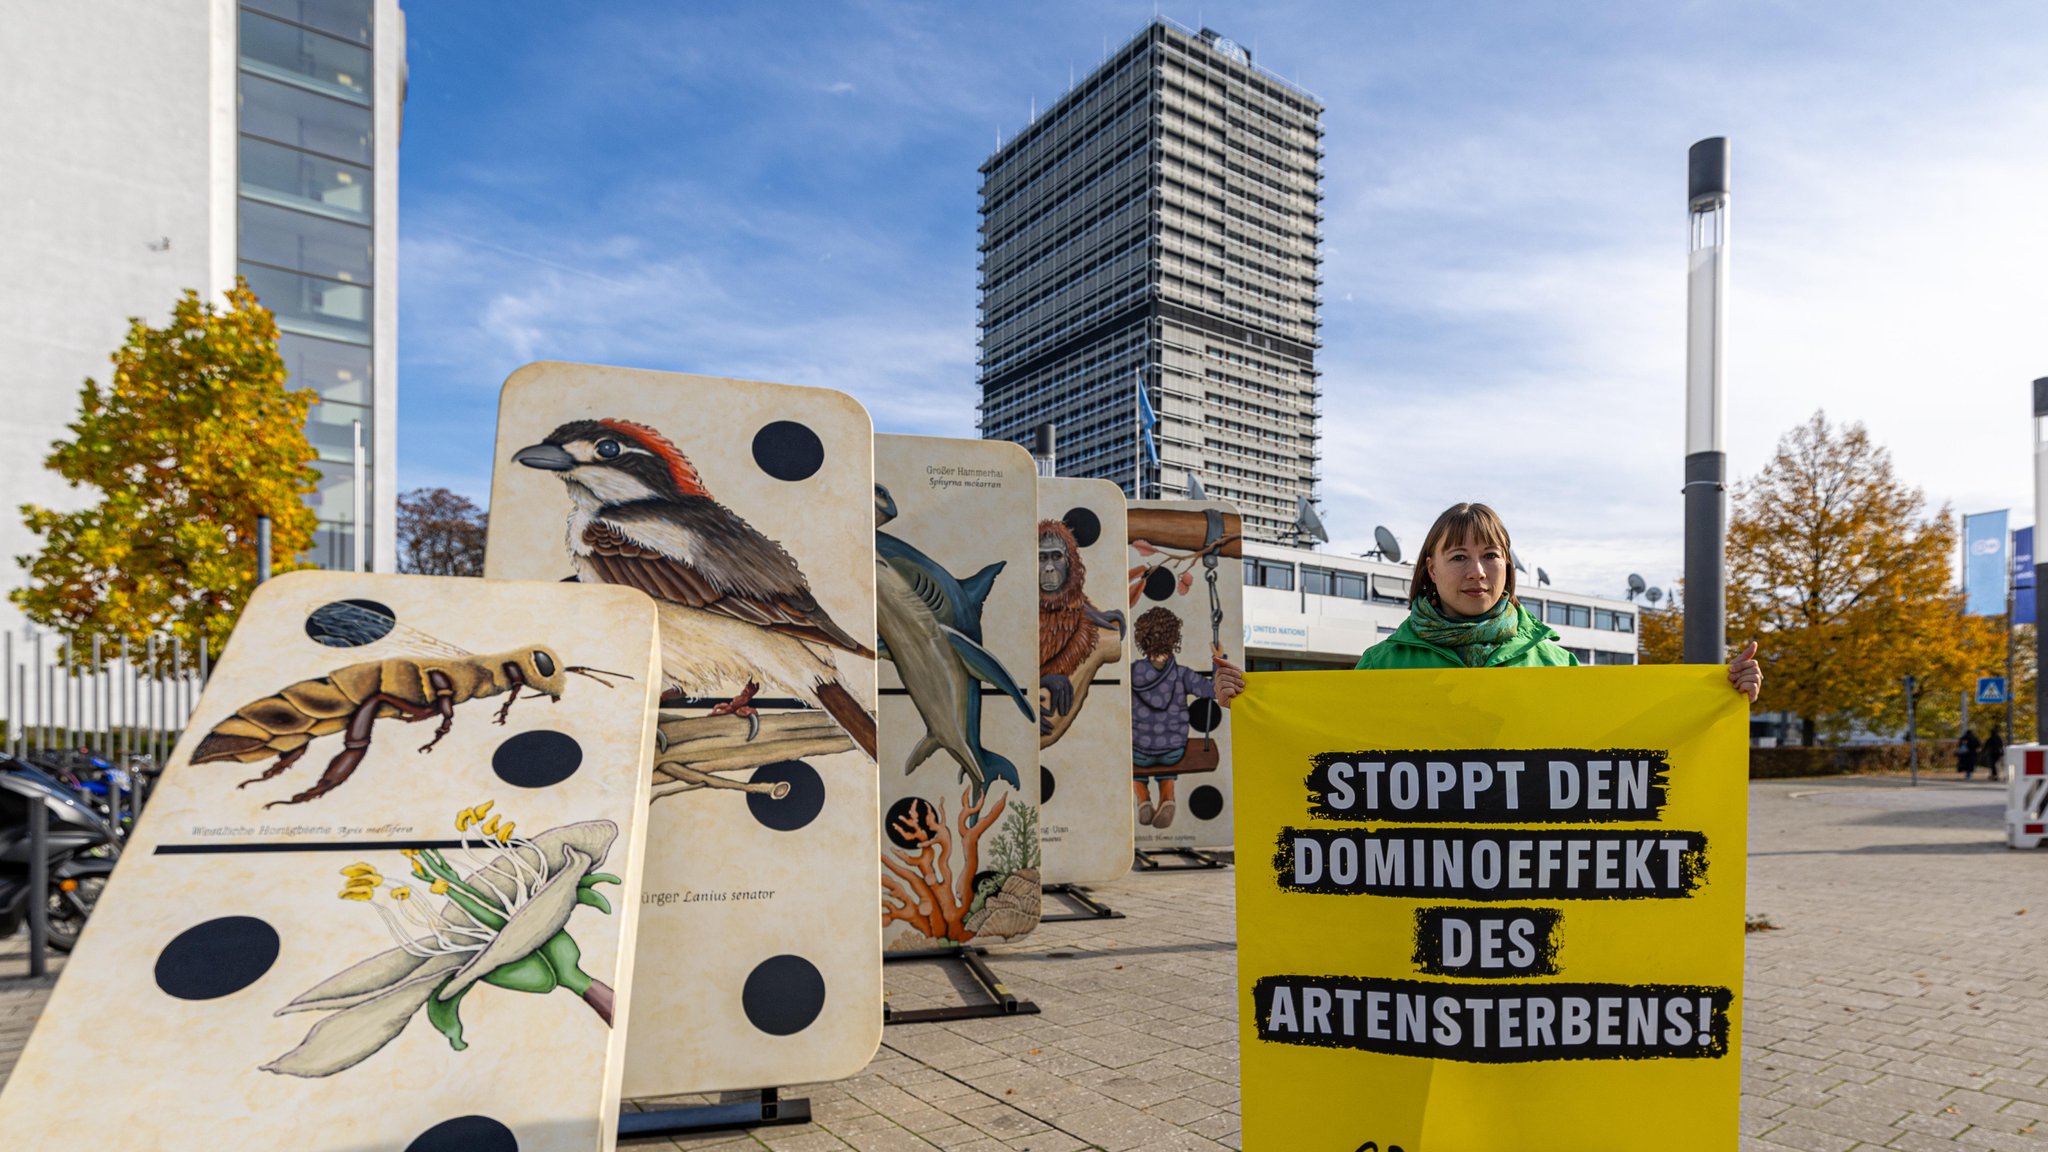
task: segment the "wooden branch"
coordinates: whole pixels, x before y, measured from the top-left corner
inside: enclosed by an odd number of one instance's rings
[[[1187,551],[1201,551],[1207,539],[1207,519],[1204,511],[1197,509],[1167,509],[1131,508],[1128,515],[1128,539],[1141,539],[1151,544]],[[1242,557],[1242,519],[1238,513],[1224,512],[1223,520],[1222,556]]]
[[[825,712],[807,711],[759,713],[760,732],[749,741],[749,724],[745,718],[727,715],[684,717],[665,712],[658,728],[665,745],[657,754],[654,769],[658,776],[697,787],[735,788],[786,797],[786,785],[777,793],[769,786],[744,785],[716,780],[713,774],[739,772],[781,761],[833,754],[854,749],[853,741]],[[663,795],[688,788],[657,793]]]
[[[1038,708],[1040,716],[1051,716],[1051,730],[1040,734],[1040,747],[1044,748],[1056,743],[1073,723],[1082,710],[1094,678],[1103,665],[1111,661],[1121,661],[1123,654],[1123,641],[1113,629],[1098,629],[1096,645],[1070,677],[1073,688],[1073,703],[1064,715],[1051,715],[1048,691],[1040,687],[1038,694]]]

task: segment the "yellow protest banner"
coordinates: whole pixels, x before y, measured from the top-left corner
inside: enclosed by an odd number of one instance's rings
[[[1243,1146],[1251,1152],[1697,1152],[1737,1147],[1746,833],[1747,702],[1729,688],[1723,669],[1687,666],[1256,674],[1236,706],[1237,894]]]

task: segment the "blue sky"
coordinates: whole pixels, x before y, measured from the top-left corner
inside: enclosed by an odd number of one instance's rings
[[[1733,140],[1733,251],[1727,368],[1730,474],[1753,475],[1782,433],[1817,410],[1865,424],[1932,504],[2032,516],[2028,382],[2048,368],[2048,7],[2037,3],[1199,3],[522,4],[413,0],[401,176],[400,481],[488,497],[496,389],[518,365],[539,358],[611,363],[838,387],[862,399],[883,431],[974,436],[976,165],[1155,14],[1225,33],[1326,103],[1323,507],[1338,549],[1359,551],[1383,523],[1412,545],[1445,503],[1480,498],[1501,508],[1523,554],[1567,588],[1617,594],[1630,570],[1667,585],[1680,569],[1686,147],[1711,134]]]

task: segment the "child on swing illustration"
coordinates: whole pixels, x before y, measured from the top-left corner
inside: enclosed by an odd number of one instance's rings
[[[1138,618],[1133,636],[1141,657],[1131,664],[1134,792],[1139,823],[1163,830],[1171,825],[1176,811],[1175,788],[1179,773],[1215,771],[1220,760],[1212,740],[1204,739],[1205,748],[1191,749],[1190,699],[1215,700],[1211,679],[1176,661],[1182,640],[1182,623],[1176,614],[1164,607],[1153,607]],[[1157,804],[1153,799],[1150,783],[1157,780]]]

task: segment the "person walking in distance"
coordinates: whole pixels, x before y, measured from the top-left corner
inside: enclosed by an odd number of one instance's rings
[[[1986,768],[1990,780],[1995,783],[2001,779],[2002,758],[2005,750],[2005,744],[2001,731],[1994,725],[1983,742],[1979,757],[1980,764]]]
[[[1973,731],[1966,728],[1956,746],[1954,754],[1958,773],[1963,775],[1966,781],[1972,779],[1980,749],[1979,741]]]
[[[1405,669],[1575,666],[1579,661],[1559,644],[1557,634],[1517,603],[1509,534],[1499,516],[1487,504],[1458,503],[1443,511],[1428,532],[1415,565],[1408,617],[1393,634],[1362,653],[1358,669]],[[1731,657],[1726,674],[1731,687],[1754,703],[1761,693],[1762,675],[1753,640]],[[1218,661],[1215,682],[1217,701],[1226,707],[1247,688],[1243,670],[1226,661]]]

